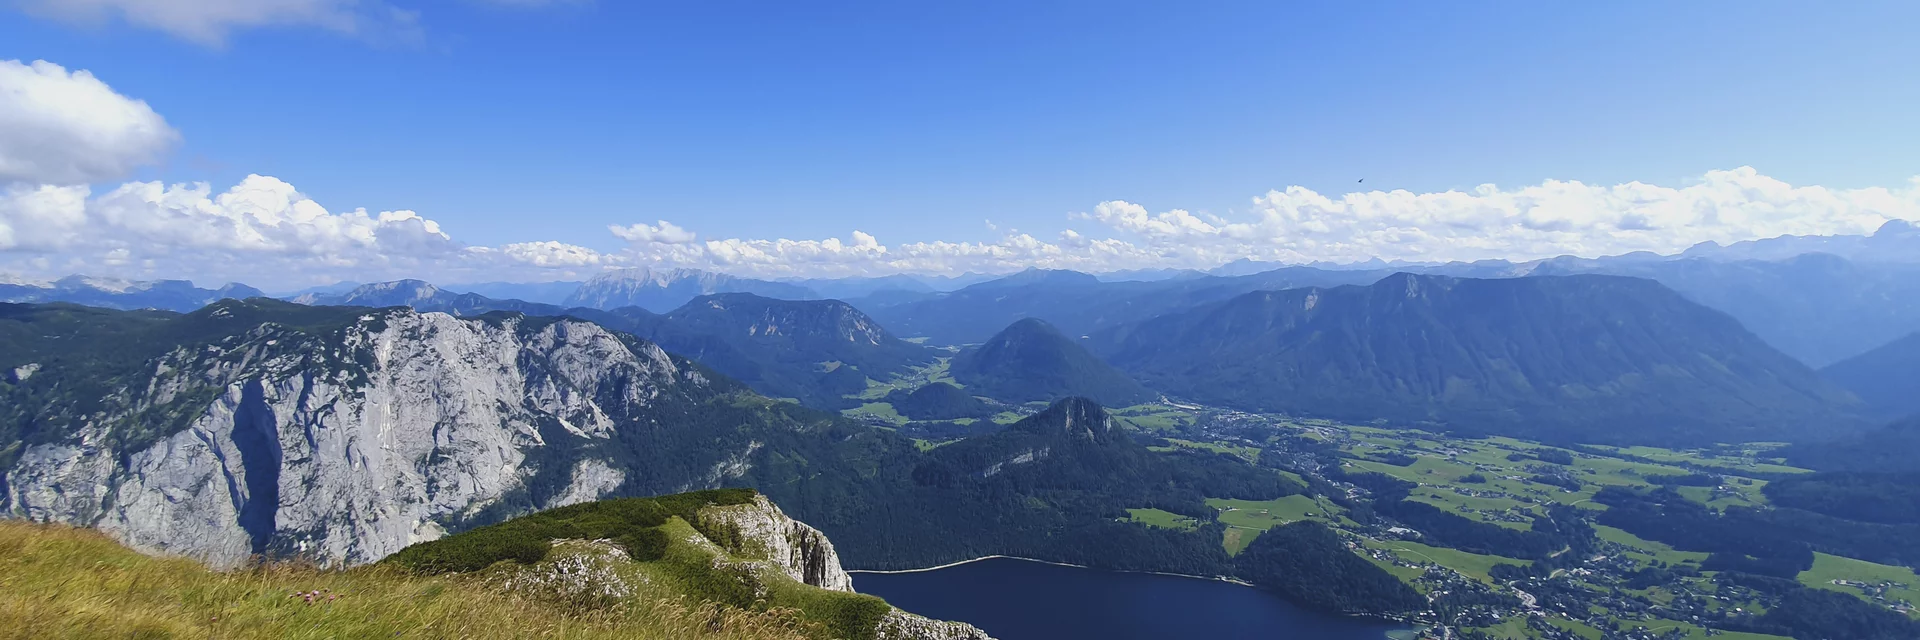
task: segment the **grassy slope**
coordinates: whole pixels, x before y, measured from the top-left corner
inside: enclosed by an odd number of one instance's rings
[[[1128,521],[1154,527],[1186,531],[1190,531],[1197,527],[1197,523],[1193,518],[1157,509],[1128,509],[1130,516]]]
[[[418,577],[382,565],[335,572],[297,566],[277,566],[231,573],[213,572],[190,560],[145,557],[89,530],[0,521],[0,627],[2,636],[42,638],[470,638],[708,638],[718,640],[804,639],[803,625],[788,612],[748,613],[664,597],[638,597],[621,607],[579,610],[507,592],[478,576]],[[311,604],[290,594],[317,590],[336,598]]]
[[[1888,588],[1883,596],[1890,601],[1904,600],[1914,603],[1920,603],[1920,575],[1908,568],[1879,564],[1821,553],[1817,553],[1813,567],[1798,576],[1799,581],[1807,586],[1867,597],[1861,588],[1832,584],[1837,579],[1874,584],[1894,583],[1905,588]]]
[[[1529,561],[1490,555],[1475,554],[1448,548],[1436,547],[1408,541],[1369,541],[1363,543],[1368,547],[1388,550],[1408,561],[1418,563],[1424,562],[1443,566],[1486,583],[1494,583],[1488,574],[1492,567],[1498,564],[1530,565]]]

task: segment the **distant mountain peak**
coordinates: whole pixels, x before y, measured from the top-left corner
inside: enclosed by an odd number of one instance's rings
[[[611,309],[628,306],[637,306],[658,312],[677,308],[699,296],[720,293],[750,293],[777,299],[809,299],[817,297],[811,290],[794,284],[737,277],[719,273],[683,268],[657,269],[646,267],[637,267],[603,272],[584,282],[565,299],[563,305]]]
[[[1022,271],[994,280],[974,285],[976,287],[1000,287],[1037,285],[1041,284],[1058,286],[1063,285],[1096,285],[1100,283],[1099,278],[1090,274],[1070,270],[1048,269],[1031,267]]]
[[[379,307],[402,306],[416,307],[427,306],[453,296],[452,292],[446,292],[427,282],[415,279],[404,279],[394,281],[364,284],[340,294],[330,295],[318,293],[308,293],[289,299],[295,303],[309,305],[337,305]]]
[[[622,280],[649,282],[664,285],[689,279],[732,279],[733,277],[725,274],[685,268],[675,268],[657,269],[649,267],[634,267],[609,270],[590,278],[588,282],[602,282]]]
[[[1045,433],[1063,433],[1071,437],[1096,442],[1109,441],[1114,430],[1112,417],[1100,404],[1091,399],[1077,396],[1061,399],[1042,411],[1022,420],[1018,426],[1027,430]]]
[[[243,298],[263,295],[257,289],[236,283],[230,283],[217,290],[203,289],[186,280],[131,280],[122,278],[72,275],[48,282],[0,274],[0,302],[67,302],[89,306],[119,309],[138,309],[149,308],[183,312],[192,310],[225,297]]]
[[[1445,276],[1425,275],[1402,271],[1391,274],[1372,285],[1375,290],[1397,295],[1402,294],[1407,298],[1411,299],[1423,296],[1427,290],[1434,289],[1444,290],[1450,288],[1454,278]]]
[[[896,341],[885,329],[854,307],[838,300],[786,300],[743,292],[702,295],[666,315],[672,319],[694,320],[711,327],[733,325],[732,329],[751,335],[783,335],[796,336],[814,334],[845,342],[878,345]]]
[[[1050,401],[1068,397],[1089,397],[1102,402],[1122,406],[1150,401],[1155,395],[1124,374],[1097,358],[1077,342],[1039,318],[1022,318],[980,345],[958,355],[951,362],[950,370],[955,378],[976,392],[1006,402]]]
[[[154,283],[133,281],[119,278],[97,277],[78,275],[71,275],[54,281],[53,286],[63,288],[89,288],[105,292],[116,293],[124,293],[151,288]]]

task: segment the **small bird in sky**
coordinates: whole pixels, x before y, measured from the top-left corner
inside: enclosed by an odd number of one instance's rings
[[[1364,183],[1364,178],[1357,180],[1358,183]]]

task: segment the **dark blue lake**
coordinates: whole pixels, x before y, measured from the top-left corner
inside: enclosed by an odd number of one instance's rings
[[[876,595],[905,610],[935,618],[969,622],[1000,640],[1159,640],[1170,638],[1361,640],[1384,640],[1389,632],[1407,628],[1387,622],[1326,614],[1304,609],[1264,591],[1225,582],[1182,577],[1104,571],[996,558],[925,572],[893,574],[854,573],[853,580],[856,591]]]

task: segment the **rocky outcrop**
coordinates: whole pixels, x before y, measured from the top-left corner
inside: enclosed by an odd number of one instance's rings
[[[984,631],[964,623],[937,620],[914,614],[895,608],[885,616],[876,628],[875,640],[993,640]]]
[[[836,591],[853,591],[851,577],[843,568],[831,542],[817,529],[787,516],[762,494],[749,504],[707,508],[700,512],[703,528],[730,532],[725,541],[717,541],[733,555],[767,561],[794,580],[813,586]]]
[[[440,537],[448,526],[524,489],[542,471],[559,476],[562,489],[530,508],[596,499],[620,487],[627,478],[591,453],[619,424],[646,423],[653,405],[707,384],[706,379],[651,344],[618,336],[587,322],[520,318],[464,319],[392,308],[366,315],[335,333],[301,332],[268,322],[214,346],[178,350],[149,365],[146,387],[120,389],[107,403],[112,411],[83,418],[66,438],[27,446],[5,476],[5,512],[15,517],[100,528],[139,550],[193,556],[219,568],[237,566],[256,553],[304,557],[330,566],[375,561],[412,543]],[[164,427],[151,424],[163,409],[186,416],[182,428],[128,448],[128,431]],[[232,302],[205,313],[207,323],[235,319],[249,310]],[[705,477],[689,476],[667,485],[704,484]]]
[[[764,565],[804,584],[836,591],[853,592],[852,580],[841,564],[832,544],[823,533],[786,515],[764,495],[758,495],[751,503],[707,508],[700,511],[701,529],[715,532],[714,547],[735,558]],[[993,640],[987,634],[966,623],[936,620],[894,608],[877,624],[876,640]]]

